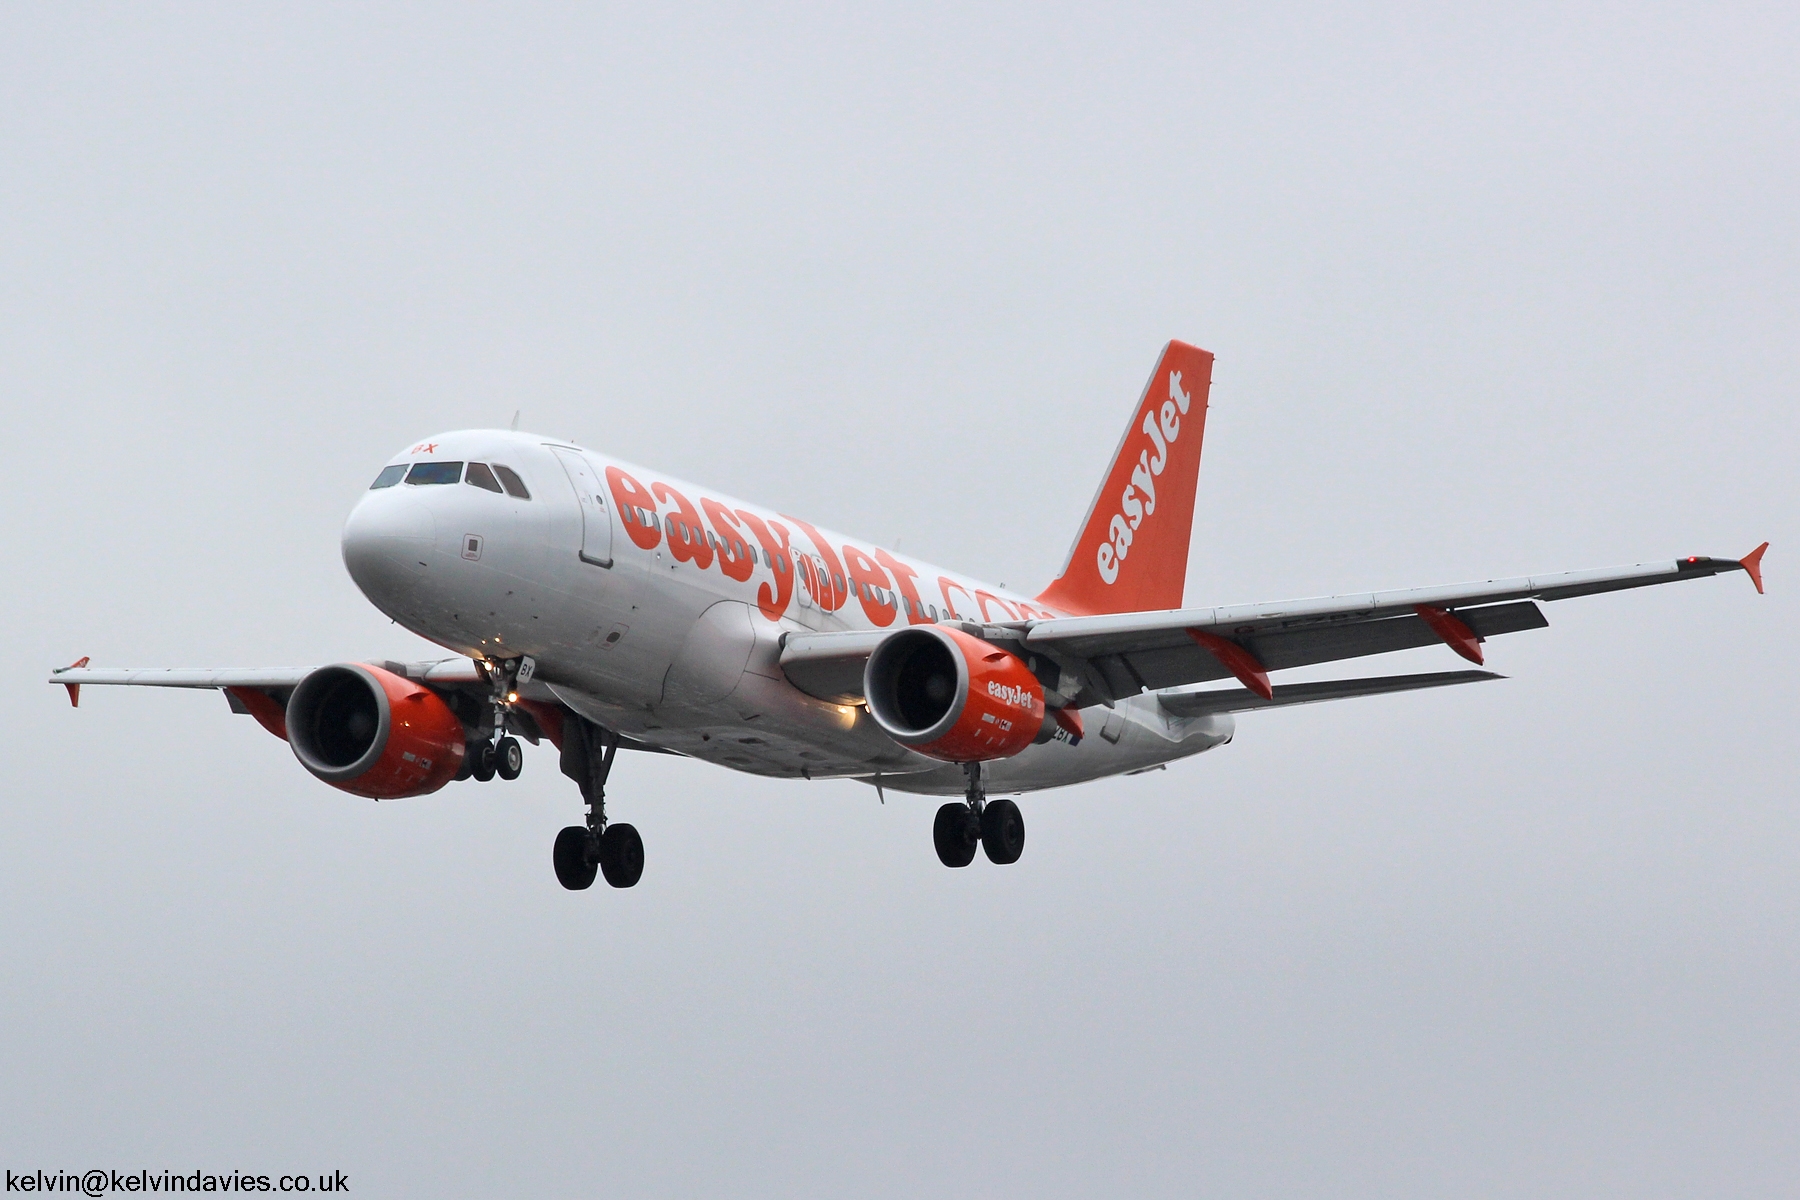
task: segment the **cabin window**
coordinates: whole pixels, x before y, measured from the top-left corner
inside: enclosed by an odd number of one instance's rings
[[[504,490],[486,463],[472,462],[468,464],[464,482],[479,487],[494,493],[500,493]]]
[[[382,470],[371,485],[370,490],[388,488],[397,485],[406,474],[407,470],[406,464],[396,464],[387,467]]]
[[[407,474],[406,481],[408,485],[427,485],[454,484],[461,481],[464,463],[460,462],[420,462],[413,465]]]
[[[529,491],[523,481],[517,473],[507,466],[497,463],[491,468],[503,485],[507,494],[516,498],[528,501],[531,497]]]

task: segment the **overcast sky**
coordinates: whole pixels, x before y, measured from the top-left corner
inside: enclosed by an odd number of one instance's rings
[[[7,476],[4,723],[13,739],[0,808],[0,1149],[5,1168],[348,1172],[355,1196],[1790,1196],[1800,1170],[1800,798],[1795,377],[1800,366],[1800,17],[1792,4],[1267,7],[79,5],[0,3],[0,396],[15,449]],[[360,598],[338,558],[341,521],[386,457],[428,433],[510,420],[1034,591],[1056,570],[1161,344],[1175,336],[1217,353],[1187,599],[1207,605],[1745,551],[1770,539],[1766,598],[1739,576],[1547,606],[1551,628],[1489,643],[1504,683],[1242,717],[1234,744],[1161,772],[1023,798],[1030,842],[1018,866],[945,871],[931,849],[932,800],[750,778],[682,759],[622,759],[610,808],[644,834],[649,866],[635,891],[564,892],[551,875],[551,839],[581,808],[548,751],[529,751],[524,777],[380,806],[329,789],[217,695],[89,690],[78,712],[41,679],[53,665],[285,665],[430,652]],[[1460,667],[1443,649],[1332,672]]]

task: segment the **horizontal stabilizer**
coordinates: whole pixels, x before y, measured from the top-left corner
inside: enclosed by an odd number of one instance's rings
[[[1194,717],[1213,714],[1239,712],[1500,679],[1505,676],[1485,671],[1454,671],[1282,685],[1275,688],[1272,699],[1265,699],[1249,689],[1218,689],[1199,691],[1165,691],[1156,693],[1159,702],[1165,710],[1178,717]]]

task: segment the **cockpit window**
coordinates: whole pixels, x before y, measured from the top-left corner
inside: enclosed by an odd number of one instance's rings
[[[406,464],[395,464],[387,467],[382,470],[371,485],[370,490],[392,487],[400,482],[407,472]]]
[[[502,492],[502,486],[496,479],[487,464],[472,461],[468,466],[464,482],[497,493]]]
[[[464,463],[460,462],[420,462],[413,465],[406,477],[406,482],[411,485],[455,484],[461,480]]]
[[[500,464],[493,464],[493,471],[504,485],[507,494],[519,499],[530,500],[530,494],[524,483],[517,473],[507,466]]]

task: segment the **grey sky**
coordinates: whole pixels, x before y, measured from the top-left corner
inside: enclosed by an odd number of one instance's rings
[[[1792,6],[1535,6],[1239,9],[134,6],[0,6],[0,392],[17,451],[8,476],[5,726],[16,733],[0,811],[0,1148],[5,1167],[348,1171],[355,1195],[1779,1196],[1800,1176],[1800,838],[1795,613],[1800,21]],[[1222,603],[1771,548],[1765,598],[1740,577],[1548,606],[1551,629],[1490,644],[1503,684],[1242,717],[1235,744],[1163,772],[1026,798],[1030,845],[1017,867],[945,871],[930,849],[931,803],[843,783],[775,784],[684,761],[629,759],[615,776],[614,812],[644,832],[649,866],[637,890],[565,893],[550,874],[551,837],[579,814],[576,790],[536,751],[522,780],[377,806],[327,789],[217,696],[90,691],[78,713],[40,679],[52,664],[267,665],[424,653],[358,596],[336,553],[341,520],[386,456],[426,433],[511,419],[1024,588],[1056,570],[1158,347],[1173,336],[1218,354],[1188,598]],[[1457,667],[1447,650],[1378,666]]]

